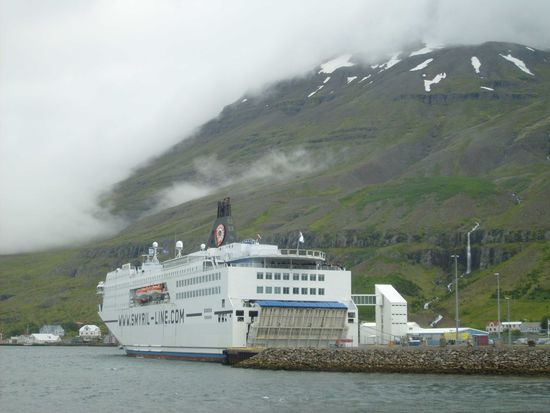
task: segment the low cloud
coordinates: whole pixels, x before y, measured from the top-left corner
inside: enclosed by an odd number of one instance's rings
[[[149,159],[163,152],[250,90],[261,90],[264,85],[308,72],[324,60],[342,53],[357,53],[369,60],[382,59],[414,42],[424,41],[434,44],[472,44],[491,40],[517,42],[540,48],[550,48],[550,33],[547,17],[550,13],[550,1],[533,0],[526,3],[513,0],[388,2],[379,0],[350,0],[343,2],[320,2],[315,0],[266,2],[241,0],[230,1],[188,2],[169,0],[163,2],[42,0],[0,1],[0,248],[2,254],[72,244],[115,233],[124,224],[97,208],[97,197]],[[273,158],[273,170],[258,164],[241,173],[286,175]],[[211,186],[198,183],[199,187],[175,192],[201,194]],[[175,194],[174,200],[167,199],[167,206],[186,198]]]
[[[194,164],[197,177],[196,182],[177,182],[155,195],[159,202],[145,215],[156,213],[164,209],[178,205],[207,195],[228,186],[239,183],[263,180],[270,182],[277,182],[286,181],[319,171],[331,163],[331,159],[326,153],[321,160],[317,159],[311,154],[301,148],[289,153],[274,151],[248,165],[242,165],[236,170],[231,168],[216,156],[198,159]]]

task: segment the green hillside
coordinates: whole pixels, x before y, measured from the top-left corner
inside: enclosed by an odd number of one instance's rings
[[[454,296],[446,287],[454,277],[450,254],[460,254],[459,273],[466,272],[466,234],[477,221],[482,225],[472,235],[472,273],[461,279],[462,323],[484,328],[485,322],[496,318],[495,271],[501,273],[503,293],[512,297],[512,317],[537,321],[550,313],[550,145],[550,53],[512,44],[490,43],[475,47],[453,47],[413,56],[403,52],[399,62],[391,67],[358,63],[327,74],[316,69],[306,76],[271,85],[262,94],[246,96],[229,106],[192,136],[142,167],[101,200],[132,223],[116,237],[79,248],[38,254],[1,257],[0,300],[0,330],[12,333],[31,323],[87,321],[96,323],[94,287],[108,269],[137,259],[153,239],[172,250],[175,238],[184,240],[185,252],[193,251],[208,235],[217,199],[231,195],[238,234],[244,238],[261,233],[264,241],[286,246],[295,245],[298,230],[303,232],[308,246],[324,248],[333,259],[352,269],[354,293],[371,292],[375,282],[391,282],[409,300],[411,318],[425,324],[443,314],[442,326],[454,324]],[[172,186],[182,184],[208,189],[208,195],[188,202],[158,203]],[[522,60],[533,76],[503,57],[509,55]],[[445,77],[426,91],[424,82],[444,73]],[[410,71],[429,58],[434,58],[423,70]],[[482,62],[477,74],[472,64],[472,55]]]

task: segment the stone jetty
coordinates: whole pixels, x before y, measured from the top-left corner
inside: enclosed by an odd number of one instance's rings
[[[372,347],[361,349],[327,349],[305,348],[268,348],[254,356],[237,364],[236,367],[278,370],[357,372],[386,372],[409,373],[502,375],[550,375],[550,348],[516,347],[443,347],[439,348],[421,347]]]

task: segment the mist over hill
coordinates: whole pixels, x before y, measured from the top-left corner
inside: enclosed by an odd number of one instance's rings
[[[493,272],[501,272],[503,294],[513,297],[516,318],[536,320],[547,314],[550,291],[550,52],[519,44],[491,42],[476,46],[439,47],[419,45],[370,63],[348,53],[324,62],[303,76],[286,79],[240,97],[189,137],[143,166],[102,196],[102,203],[114,216],[130,224],[116,236],[81,247],[37,254],[0,257],[3,267],[9,269],[0,281],[0,323],[15,330],[26,323],[65,321],[78,316],[95,320],[94,287],[108,269],[137,260],[153,239],[172,252],[175,239],[183,239],[185,252],[192,252],[206,239],[214,214],[216,200],[231,195],[238,234],[244,239],[261,233],[263,241],[293,247],[301,230],[308,246],[327,250],[332,258],[352,269],[354,293],[370,292],[375,282],[392,283],[408,299],[412,318],[426,324],[442,314],[441,325],[452,325],[453,296],[447,286],[453,277],[450,254],[460,254],[463,322],[484,328],[484,322],[495,318]],[[471,235],[472,274],[466,274],[466,235],[478,221],[480,225]]]

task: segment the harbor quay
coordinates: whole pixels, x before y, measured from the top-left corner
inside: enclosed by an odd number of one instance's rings
[[[234,365],[235,367],[277,370],[354,372],[380,372],[441,374],[511,375],[550,376],[550,348],[514,347],[453,347],[384,347],[328,349],[314,348],[268,348],[249,358]]]

